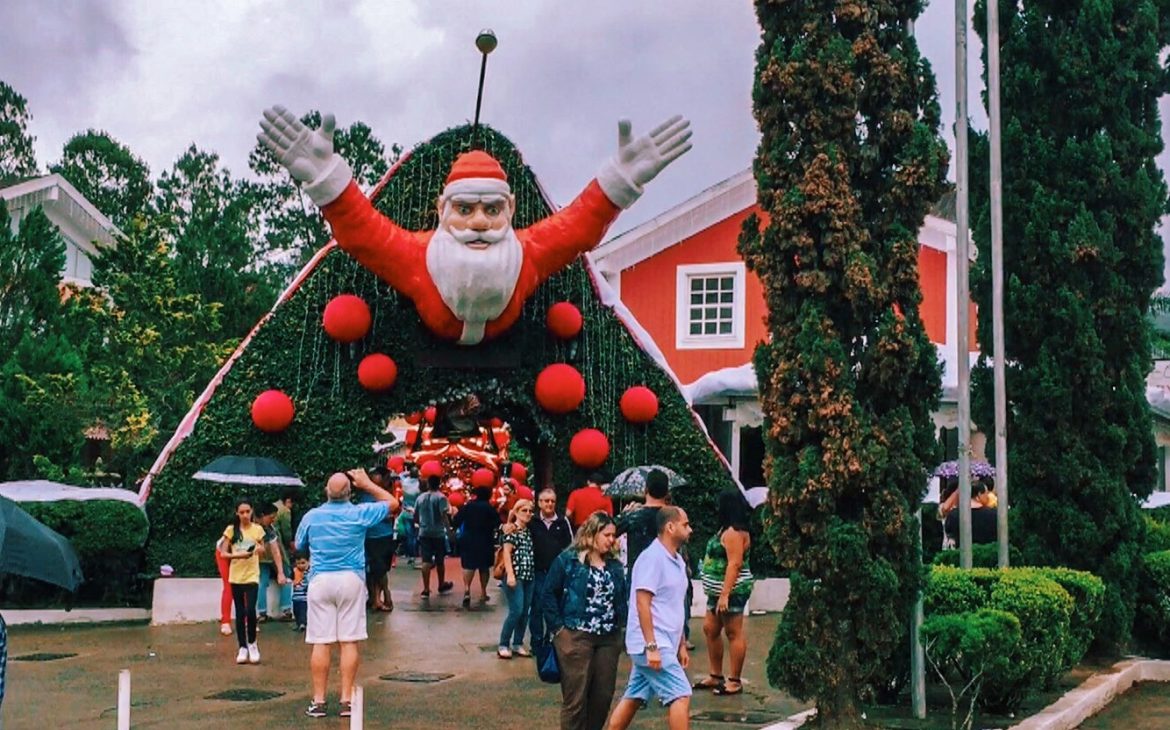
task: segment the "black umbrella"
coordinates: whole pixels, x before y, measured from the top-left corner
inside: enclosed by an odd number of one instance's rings
[[[192,475],[194,479],[233,484],[290,486],[305,487],[304,483],[295,472],[278,460],[266,457],[222,456],[208,464]]]
[[[76,553],[67,539],[34,518],[9,499],[0,496],[0,573],[14,574],[54,584],[74,592],[84,579]]]
[[[629,468],[618,474],[605,489],[606,494],[616,497],[639,497],[645,494],[647,475],[653,470],[661,471],[668,477],[669,487],[673,489],[682,486],[686,483],[682,477],[672,470],[662,466],[654,465],[644,465]]]

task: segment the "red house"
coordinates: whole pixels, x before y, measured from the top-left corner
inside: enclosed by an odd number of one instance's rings
[[[745,487],[763,486],[762,418],[751,361],[755,346],[766,336],[763,286],[737,253],[737,239],[744,219],[758,211],[754,176],[749,169],[712,187],[638,227],[604,242],[588,256],[661,350],[693,404]],[[957,445],[956,385],[956,279],[954,195],[940,201],[919,231],[919,278],[923,296],[920,314],[945,366],[943,404],[935,416],[943,452],[953,452]],[[970,342],[974,353],[974,308],[971,304]],[[982,452],[981,437],[973,433],[973,451]]]

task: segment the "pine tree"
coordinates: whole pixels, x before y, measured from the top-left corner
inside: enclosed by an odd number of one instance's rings
[[[51,172],[61,174],[90,202],[120,228],[126,228],[134,218],[146,213],[153,189],[148,166],[126,147],[106,132],[91,129],[71,137],[64,147],[61,160],[50,168]]]
[[[27,130],[30,117],[27,107],[27,100],[6,83],[0,80],[0,180],[36,176],[38,167],[32,145],[34,140]]]
[[[815,699],[823,727],[853,727],[860,723],[858,701],[879,679],[892,652],[901,651],[917,581],[915,513],[924,491],[926,463],[934,450],[931,412],[938,402],[940,383],[936,355],[918,315],[917,232],[943,186],[947,155],[938,133],[939,112],[933,75],[907,28],[922,9],[918,0],[835,2],[757,0],[757,13],[763,34],[757,57],[754,109],[763,136],[754,165],[763,220],[749,217],[739,241],[742,255],[764,284],[770,339],[756,351],[755,364],[766,421],[771,514],[767,533],[784,567],[792,571],[792,592],[768,659],[768,680],[799,697]]]
[[[1154,229],[1166,210],[1167,188],[1153,158],[1162,150],[1157,102],[1170,88],[1161,55],[1170,41],[1170,4],[1163,0],[1028,0],[1022,3],[1000,2],[1003,119],[1005,322],[1012,511],[1011,536],[1029,563],[1065,565],[1094,572],[1107,581],[1107,599],[1098,636],[1100,648],[1118,647],[1130,634],[1143,525],[1133,495],[1148,496],[1156,474],[1151,422],[1145,397],[1145,378],[1151,367],[1149,337],[1145,321],[1151,293],[1162,277],[1162,244]],[[981,311],[978,336],[983,352],[991,352],[989,222],[986,178],[987,138],[979,135],[972,142],[973,232],[981,254],[973,271],[973,293]],[[979,424],[992,424],[991,373],[985,368],[975,372],[975,416]],[[977,5],[976,30],[985,37],[985,3]]]

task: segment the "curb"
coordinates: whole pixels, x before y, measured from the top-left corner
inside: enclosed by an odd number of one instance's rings
[[[759,730],[795,730],[803,725],[816,715],[816,710],[813,708],[791,716],[780,722],[761,727]]]
[[[1112,700],[1123,693],[1138,681],[1170,682],[1170,661],[1135,658],[1117,662],[1109,674],[1096,674],[1038,713],[1013,726],[1013,730],[1073,730],[1089,717],[1103,709]]]
[[[6,624],[10,626],[25,625],[37,625],[92,624],[114,622],[141,621],[149,621],[151,614],[150,610],[137,608],[77,608],[70,610],[6,610],[2,612]]]

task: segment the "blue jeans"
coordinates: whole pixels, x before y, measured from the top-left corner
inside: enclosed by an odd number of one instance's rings
[[[535,571],[535,576],[532,582],[532,592],[529,622],[530,639],[534,649],[538,644],[543,643],[545,636],[545,627],[542,606],[542,596],[544,584],[547,577],[547,571]]]
[[[403,534],[400,538],[404,553],[407,558],[412,561],[418,558],[419,551],[418,540],[418,533],[417,529],[409,520],[404,527]]]
[[[269,583],[276,579],[275,564],[262,562],[259,566],[260,572],[259,595],[257,601],[257,612],[262,615],[267,614],[267,596]],[[280,587],[279,599],[280,603],[279,609],[282,613],[291,611],[292,605],[292,585],[291,580]],[[286,578],[290,577],[286,569]]]
[[[533,595],[533,580],[517,580],[515,588],[508,586],[506,581],[501,581],[501,588],[508,604],[508,612],[501,631],[499,647],[518,647],[522,646]]]

